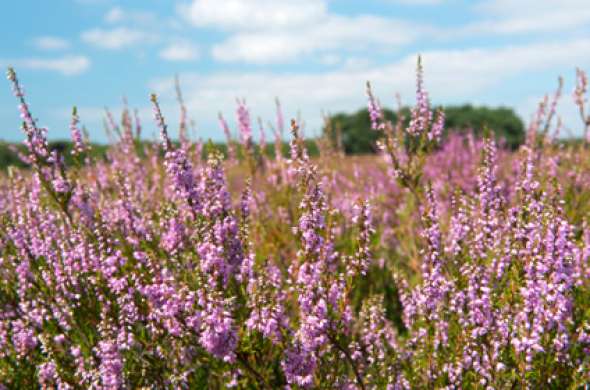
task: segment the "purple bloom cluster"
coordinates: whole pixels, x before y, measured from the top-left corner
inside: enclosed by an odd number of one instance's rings
[[[180,147],[171,138],[155,94],[151,100],[162,143],[139,147],[140,122],[125,105],[120,126],[108,112],[109,127],[118,134],[104,159],[92,160],[74,109],[71,125],[75,168],[48,145],[45,131],[36,125],[14,70],[8,73],[24,123],[29,170],[11,168],[0,176],[0,388],[116,389],[139,388],[341,388],[345,389],[478,388],[577,388],[590,381],[590,229],[588,224],[590,181],[586,148],[560,147],[549,134],[559,92],[542,102],[526,145],[514,153],[502,149],[494,139],[452,135],[445,139],[444,113],[431,110],[418,63],[417,100],[408,127],[401,116],[396,124],[385,121],[380,105],[368,87],[370,127],[380,131],[383,156],[352,158],[322,150],[320,159],[308,154],[298,121],[292,120],[289,158],[281,156],[283,116],[278,100],[276,123],[266,126],[275,133],[275,159],[255,149],[249,112],[243,100],[238,100],[237,119],[241,143],[233,143],[228,124],[219,116],[229,142],[229,161],[211,147],[203,160],[201,143],[192,143],[187,134],[188,114],[177,86],[181,114]],[[587,80],[580,70],[574,97],[584,113]],[[260,148],[265,146],[262,120]]]

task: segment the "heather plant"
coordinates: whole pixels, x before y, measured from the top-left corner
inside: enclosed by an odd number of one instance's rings
[[[587,73],[582,69],[578,68],[576,71],[576,86],[574,92],[573,91],[574,102],[578,108],[580,116],[584,125],[583,132],[584,130],[584,138],[587,142],[588,140],[590,129],[590,113],[587,112],[587,99],[586,95],[588,91],[588,82]]]
[[[26,152],[20,157],[31,169],[11,169],[0,177],[0,388],[294,388],[397,389],[424,388],[581,388],[590,381],[590,266],[590,231],[588,227],[588,156],[585,148],[559,146],[552,120],[561,91],[541,104],[526,145],[514,153],[500,148],[493,138],[453,135],[443,141],[444,113],[431,110],[418,62],[416,104],[407,123],[400,116],[395,124],[384,119],[380,104],[368,87],[369,113],[373,130],[379,135],[382,154],[377,157],[343,157],[337,143],[319,142],[320,157],[310,157],[298,120],[292,120],[289,153],[283,156],[284,115],[277,99],[275,120],[266,124],[258,118],[259,144],[255,145],[250,111],[244,100],[237,100],[238,139],[222,115],[218,117],[228,141],[227,158],[213,146],[191,141],[189,114],[176,79],[177,100],[180,108],[179,143],[173,140],[155,94],[151,96],[154,120],[159,132],[159,142],[140,142],[141,121],[125,104],[119,124],[108,110],[106,123],[113,139],[104,158],[94,158],[75,108],[69,126],[73,144],[69,161],[48,143],[46,131],[36,123],[14,70],[7,72],[21,111]],[[574,96],[584,113],[585,75],[580,70]],[[275,156],[265,153],[266,130],[274,134]]]

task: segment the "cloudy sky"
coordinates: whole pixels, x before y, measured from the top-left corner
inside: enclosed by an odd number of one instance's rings
[[[393,106],[396,91],[405,103],[413,102],[416,55],[422,53],[427,87],[434,104],[465,103],[512,106],[527,121],[542,96],[555,90],[558,75],[565,76],[565,96],[559,109],[570,132],[579,134],[580,124],[570,100],[576,66],[590,71],[590,2],[586,0],[288,0],[146,0],[118,2],[113,0],[22,0],[3,3],[0,19],[0,66],[15,66],[35,116],[46,126],[52,139],[68,138],[69,113],[75,104],[94,141],[106,141],[101,120],[106,106],[118,116],[124,95],[131,106],[139,109],[148,136],[154,133],[148,96],[151,91],[160,94],[165,115],[172,127],[177,123],[178,109],[174,101],[173,76],[179,74],[191,118],[197,123],[197,137],[222,139],[216,120],[219,110],[234,123],[235,98],[245,97],[254,117],[273,118],[274,96],[281,98],[287,117],[301,113],[311,134],[321,124],[321,112],[355,111],[365,105],[364,84],[369,79],[383,104]],[[7,81],[0,89],[0,139],[14,141],[21,140],[18,112]]]

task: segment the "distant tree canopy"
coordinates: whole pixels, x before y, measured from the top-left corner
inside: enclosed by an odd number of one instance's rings
[[[23,155],[27,155],[26,147],[21,143],[7,143],[0,140],[0,170],[9,166],[22,167],[28,167],[17,155],[16,150],[20,151]],[[48,150],[57,150],[60,156],[64,158],[66,165],[70,165],[74,162],[71,153],[73,146],[73,142],[66,140],[57,140],[48,142]],[[92,144],[90,155],[94,158],[105,158],[107,149],[107,145],[96,144]]]
[[[473,131],[476,135],[481,136],[485,127],[488,127],[499,138],[504,140],[508,148],[515,149],[525,141],[525,129],[524,124],[520,117],[515,113],[513,109],[505,107],[492,108],[486,107],[476,107],[469,105],[464,105],[460,106],[450,106],[444,108],[446,119],[446,128],[452,131]]]
[[[464,105],[460,106],[451,106],[443,107],[446,116],[445,127],[447,132],[454,131],[463,133],[471,132],[480,137],[486,127],[493,131],[497,138],[504,140],[506,147],[515,149],[524,142],[525,136],[524,124],[512,109],[504,107],[495,108],[483,107],[475,107],[471,105]],[[370,129],[370,121],[367,109],[363,109],[351,114],[338,113],[329,117],[332,128],[338,128],[341,133],[341,141],[346,154],[363,154],[375,152],[375,144],[380,136],[379,132]],[[384,114],[387,119],[395,122],[397,118],[395,113],[390,110],[385,109]],[[410,115],[409,108],[403,108],[402,114],[408,122]]]
[[[481,135],[485,126],[495,133],[497,137],[504,140],[507,148],[515,149],[524,142],[525,134],[523,122],[512,109],[502,107],[498,108],[476,107],[469,105],[444,107],[447,131],[456,131],[464,133],[470,131],[477,135]],[[367,109],[363,109],[353,114],[338,114],[330,116],[331,129],[339,128],[342,145],[346,154],[366,154],[376,152],[375,145],[381,133],[370,129],[370,121]],[[24,167],[25,165],[7,143],[0,141],[0,171],[8,166]],[[71,162],[71,151],[73,146],[71,141],[51,141],[49,145],[50,150],[57,149],[65,159],[68,166]],[[93,144],[91,154],[95,158],[106,158],[107,145]],[[306,144],[311,155],[316,155],[318,152],[316,143],[312,140],[307,140]],[[385,109],[384,114],[387,119],[395,122],[397,118],[395,113],[390,110]],[[216,143],[214,147],[224,153],[226,152],[226,145],[222,143]],[[270,156],[274,155],[274,145],[268,144],[266,154]],[[402,113],[408,122],[410,115],[409,108],[403,108]],[[285,141],[282,148],[285,156],[288,152],[288,145]],[[25,147],[21,144],[15,144],[17,148],[26,154]],[[142,149],[144,141],[137,146]],[[336,131],[332,131],[332,136],[336,137]]]
[[[26,147],[21,143],[8,143],[0,140],[0,172],[11,166],[22,168],[29,167],[18,157],[17,150],[26,156],[27,152]],[[64,159],[66,166],[71,166],[74,162],[71,152],[73,148],[73,143],[68,140],[49,141],[49,150],[57,150]],[[91,146],[90,156],[96,160],[103,160],[107,158],[108,145],[92,143]],[[208,142],[204,144],[203,153],[203,158],[207,159],[208,153],[212,150],[216,150],[227,156],[227,144],[220,142]],[[315,156],[319,155],[318,146],[314,139],[307,139],[305,142],[306,148],[310,156]],[[275,144],[267,144],[264,153],[270,158],[274,158],[275,152]],[[151,141],[142,141],[136,144],[138,155],[143,156],[143,148],[150,145]],[[289,143],[284,141],[281,146],[281,151],[284,157],[289,156]],[[255,145],[256,153],[260,153],[259,145]],[[178,147],[179,143],[174,141],[175,146]]]

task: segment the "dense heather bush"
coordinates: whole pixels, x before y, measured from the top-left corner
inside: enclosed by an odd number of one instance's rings
[[[498,149],[494,140],[454,135],[441,145],[445,114],[431,110],[419,65],[416,103],[407,120],[389,121],[368,87],[369,114],[380,157],[345,158],[332,142],[319,142],[320,157],[310,158],[297,122],[292,120],[289,158],[281,154],[284,119],[277,101],[277,123],[268,127],[276,137],[274,158],[253,144],[255,128],[265,135],[264,125],[253,126],[245,100],[238,100],[239,140],[234,140],[224,116],[218,118],[228,138],[228,159],[211,148],[203,161],[203,144],[191,142],[187,134],[188,113],[177,87],[181,118],[178,144],[172,141],[156,97],[152,96],[155,122],[160,130],[161,143],[140,143],[141,124],[126,107],[120,126],[108,115],[109,126],[119,137],[106,152],[106,158],[95,158],[74,109],[70,128],[73,144],[68,161],[47,143],[46,131],[34,120],[14,71],[8,72],[23,120],[28,170],[10,169],[0,180],[0,388],[278,388],[564,388],[577,388],[590,381],[590,231],[587,226],[590,192],[590,157],[585,146],[556,146],[552,133],[555,104],[547,99],[541,105],[523,148],[513,153]],[[574,95],[587,128],[586,75],[580,70]]]

